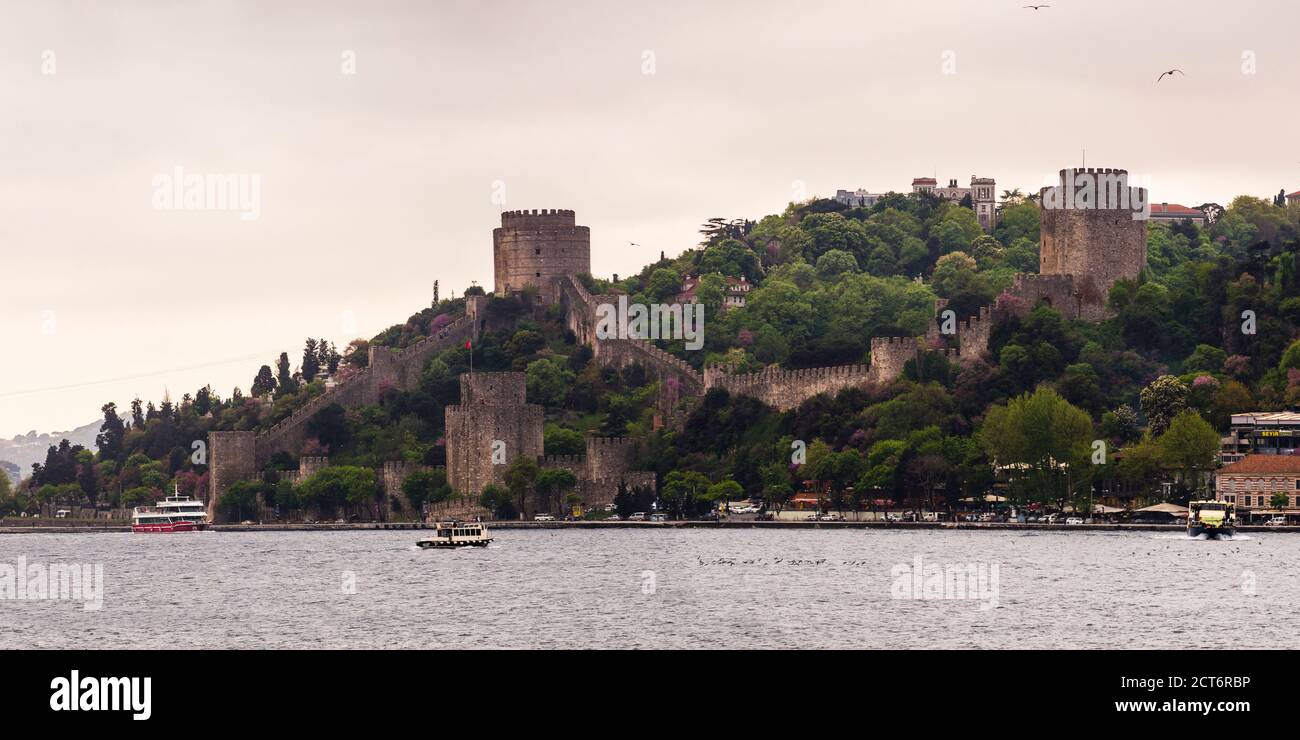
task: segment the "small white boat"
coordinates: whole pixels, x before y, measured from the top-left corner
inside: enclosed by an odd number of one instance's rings
[[[478,522],[438,522],[432,536],[418,540],[417,545],[422,549],[471,547],[486,547],[492,540],[485,525]]]

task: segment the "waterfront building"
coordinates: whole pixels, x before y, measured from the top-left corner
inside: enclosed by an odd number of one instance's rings
[[[1215,499],[1235,504],[1244,519],[1253,514],[1257,516],[1284,515],[1291,517],[1300,515],[1300,456],[1271,454],[1251,454],[1218,470],[1215,479]],[[1286,498],[1286,505],[1280,509],[1275,508],[1272,502],[1274,496],[1280,494]]]
[[[1300,447],[1300,412],[1282,411],[1278,412],[1252,412],[1232,414],[1229,434],[1223,438],[1220,454],[1220,461],[1226,464],[1240,460],[1249,454],[1268,455],[1296,455]]]

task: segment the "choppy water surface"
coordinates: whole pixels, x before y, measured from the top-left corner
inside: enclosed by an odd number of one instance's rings
[[[1171,533],[1106,533],[814,530],[496,530],[491,548],[424,552],[413,547],[419,532],[202,533],[187,535],[0,535],[0,563],[103,563],[104,605],[97,612],[68,601],[0,601],[0,647],[426,648],[475,647],[623,648],[628,647],[909,648],[1228,647],[1248,634],[1251,646],[1283,646],[1293,643],[1292,617],[1300,608],[1300,535],[1260,533],[1230,541],[1197,541]],[[919,556],[924,567],[974,563],[988,576],[997,565],[996,607],[986,593],[967,599],[894,598]]]

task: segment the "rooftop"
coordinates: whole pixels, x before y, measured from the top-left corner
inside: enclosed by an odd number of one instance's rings
[[[1279,425],[1300,424],[1300,412],[1286,411],[1277,411],[1273,412],[1250,412],[1231,415],[1231,422],[1232,426],[1249,425]]]
[[[1151,205],[1151,216],[1173,216],[1191,218],[1204,218],[1204,214],[1200,210],[1188,207],[1178,204],[1161,203]]]
[[[1237,474],[1291,474],[1300,475],[1300,456],[1292,455],[1249,455],[1218,470],[1218,476]]]

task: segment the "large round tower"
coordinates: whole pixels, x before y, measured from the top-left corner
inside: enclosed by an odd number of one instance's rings
[[[576,225],[574,210],[543,209],[530,211],[509,211],[501,213],[501,226],[493,231],[495,291],[498,295],[511,294],[532,285],[538,288],[538,304],[556,304],[559,299],[554,278],[591,272],[589,227]]]

